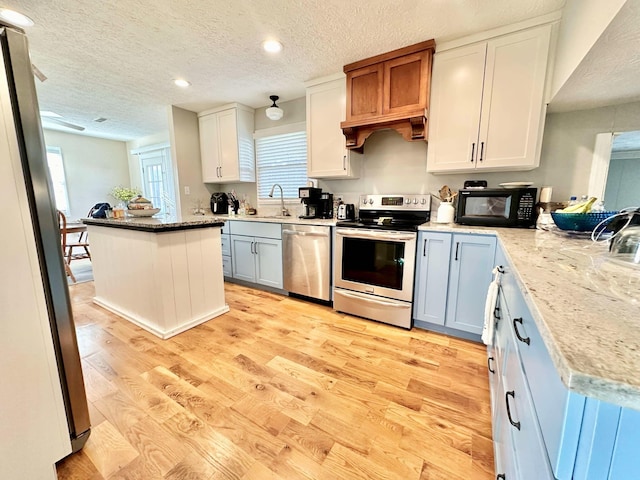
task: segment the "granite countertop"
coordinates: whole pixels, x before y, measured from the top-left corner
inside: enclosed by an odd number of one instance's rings
[[[420,230],[431,230],[496,235],[514,269],[514,275],[563,383],[574,392],[623,406],[640,410],[640,269],[610,261],[606,243],[593,243],[587,235],[570,234],[556,229],[548,231],[523,229],[473,227],[458,225],[443,225],[427,223]]]
[[[166,217],[158,216],[160,217],[127,217],[123,219],[100,219],[88,218],[82,219],[82,223],[90,225],[126,229],[158,233],[171,231],[203,228],[218,227],[223,227],[224,221],[218,217],[210,216],[193,216],[176,218]]]

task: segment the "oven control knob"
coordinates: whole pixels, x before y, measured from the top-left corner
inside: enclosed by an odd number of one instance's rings
[[[408,198],[405,199],[405,204],[407,204],[407,205],[411,203],[411,200]]]
[[[420,202],[422,205],[426,204],[426,199],[424,198],[422,198]]]
[[[416,198],[413,199],[413,204],[416,205],[418,204],[418,199]]]
[[[364,197],[362,200],[363,205],[366,205],[367,201],[366,197],[365,199]]]
[[[371,206],[374,202],[373,198],[370,198],[368,202],[369,202],[369,203]]]

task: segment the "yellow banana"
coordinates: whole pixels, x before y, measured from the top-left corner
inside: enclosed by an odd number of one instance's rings
[[[597,199],[596,197],[590,197],[587,201],[583,202],[567,207],[563,209],[556,210],[556,213],[588,213],[593,205]]]

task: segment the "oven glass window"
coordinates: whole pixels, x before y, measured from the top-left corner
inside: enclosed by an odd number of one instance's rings
[[[473,196],[465,198],[465,216],[484,216],[508,218],[511,206],[511,196],[501,197],[503,196],[493,197],[474,197]]]
[[[402,291],[402,282],[404,266],[405,242],[397,242],[344,237],[343,241],[342,276],[344,280],[394,289]]]

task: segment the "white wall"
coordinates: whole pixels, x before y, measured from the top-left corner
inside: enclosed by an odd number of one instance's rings
[[[571,75],[622,7],[626,0],[567,0],[560,25],[552,85],[551,97],[555,96]]]
[[[119,185],[130,186],[129,168],[127,150],[125,142],[98,138],[44,129],[44,136],[46,145],[61,148],[64,163],[70,207],[70,219],[85,217],[92,206],[100,202],[116,203],[115,199],[108,194],[112,188]]]
[[[176,187],[178,206],[183,216],[190,216],[196,203],[199,199],[205,208],[209,205],[210,192],[202,180],[202,174],[199,139],[199,130],[197,114],[171,105],[169,109],[169,118],[172,158],[174,165],[174,177],[177,183]],[[185,194],[185,187],[189,187],[190,193]]]

